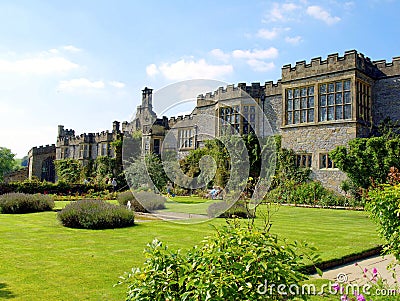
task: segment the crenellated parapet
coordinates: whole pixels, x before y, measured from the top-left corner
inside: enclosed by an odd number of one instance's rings
[[[187,115],[182,115],[175,117],[171,117],[168,121],[169,127],[172,127],[179,122],[179,123],[184,121],[189,122],[193,121],[193,115],[189,114]]]
[[[277,83],[273,83],[273,81],[269,81],[265,82],[264,86],[265,96],[269,96],[278,95],[282,94],[282,87],[281,80],[278,80]]]
[[[213,92],[208,92],[204,95],[205,94],[200,94],[197,98],[197,107],[212,105],[219,101],[228,100],[245,97],[249,95],[254,98],[260,97],[264,92],[264,87],[259,83],[252,83],[250,86],[245,83],[239,83],[235,88],[235,85],[228,85],[224,88],[225,87],[220,87]]]
[[[373,63],[384,75],[385,76],[399,76],[400,74],[400,56],[396,57],[394,57],[391,62],[386,62],[386,60],[382,60],[374,61]]]
[[[340,56],[336,53],[328,55],[326,60],[322,60],[321,57],[313,58],[310,63],[306,63],[306,61],[298,61],[294,67],[290,64],[282,66],[282,81],[284,82],[316,76],[324,75],[351,70],[358,70],[373,78],[379,78],[383,77],[388,73],[392,74],[398,71],[398,58],[395,58],[393,62],[388,64],[380,60],[378,65],[369,58],[360,53],[355,50],[345,51],[344,56]]]
[[[34,147],[29,151],[29,156],[36,155],[42,155],[51,153],[55,153],[56,148],[55,144],[50,144],[52,145],[46,145],[42,146]]]

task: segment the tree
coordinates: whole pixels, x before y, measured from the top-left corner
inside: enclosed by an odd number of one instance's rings
[[[331,157],[337,167],[341,170],[346,173],[350,180],[358,187],[366,189],[370,187],[373,183],[380,184],[387,182],[387,177],[390,167],[400,167],[400,137],[389,139],[385,136],[381,137],[365,138],[356,138],[348,142],[348,147],[340,146],[334,149],[330,154]]]
[[[15,165],[16,165],[15,160],[14,161],[15,154],[12,153],[10,149],[4,147],[0,147],[0,182],[2,182],[4,180],[3,175],[13,170]]]

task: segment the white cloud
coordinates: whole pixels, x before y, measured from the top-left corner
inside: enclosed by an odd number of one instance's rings
[[[105,86],[103,81],[90,81],[89,79],[85,78],[80,78],[76,79],[66,80],[60,81],[58,88],[63,91],[68,90],[74,90],[83,88],[96,89],[101,89]]]
[[[65,58],[61,57],[51,57],[47,58],[39,56],[37,57],[12,61],[0,60],[0,73],[9,73],[32,74],[36,74],[41,75],[66,72],[70,71],[79,67],[79,65],[72,62]]]
[[[61,48],[67,51],[75,53],[78,52],[82,51],[83,50],[72,45],[67,45],[65,46],[64,46]]]
[[[216,58],[220,60],[225,62],[229,60],[230,56],[230,54],[224,52],[220,49],[217,48],[210,51],[210,55],[211,55]]]
[[[254,59],[267,59],[276,58],[278,55],[278,49],[274,48],[275,47],[270,47],[270,48],[263,50],[234,50],[231,55],[235,58]]]
[[[164,63],[160,65],[157,69],[163,74],[163,76],[170,80],[179,80],[199,78],[217,78],[229,74],[233,72],[233,65],[213,65],[208,63],[203,59],[197,60],[199,61],[182,59],[174,63]]]
[[[323,9],[322,7],[318,6],[309,6],[306,11],[308,15],[309,15],[314,18],[322,21],[329,25],[332,25],[340,21],[341,20],[340,18],[336,16],[332,16],[329,12]]]
[[[151,64],[146,67],[146,74],[151,77],[153,77],[159,73],[159,71],[156,65],[155,64]]]
[[[290,30],[290,28],[279,28],[275,27],[271,30],[265,29],[259,29],[256,35],[256,36],[264,39],[271,40],[277,37],[282,32]]]
[[[283,3],[285,4],[277,3],[273,3],[271,11],[267,14],[263,20],[263,22],[276,22],[280,21],[282,22],[290,20],[294,17],[294,11],[295,11],[300,8],[297,4],[291,3]]]
[[[114,87],[117,88],[119,88],[120,89],[125,87],[125,84],[121,82],[115,81],[110,81],[109,84]]]
[[[300,36],[297,36],[293,37],[287,37],[286,36],[285,41],[290,44],[295,45],[299,44],[302,40],[302,37]]]
[[[252,69],[253,70],[259,72],[266,72],[271,70],[275,68],[275,64],[272,62],[266,62],[259,60],[255,59],[251,59],[247,61],[247,63]]]

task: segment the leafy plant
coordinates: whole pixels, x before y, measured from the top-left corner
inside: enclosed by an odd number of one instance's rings
[[[209,217],[232,218],[255,218],[255,209],[250,209],[246,201],[241,200],[236,202],[231,206],[226,202],[223,201],[211,204],[207,209],[207,213]]]
[[[80,182],[81,176],[83,172],[82,166],[80,162],[78,160],[70,159],[61,159],[63,160],[58,160],[54,161],[55,165],[55,167],[58,179],[67,183],[76,183]]]
[[[388,170],[393,166],[396,167],[400,167],[400,136],[389,140],[383,136],[382,137],[364,138],[356,138],[348,142],[348,147],[340,146],[331,151],[330,155],[336,166],[341,170],[346,173],[350,180],[358,187],[367,189],[373,184],[381,184],[386,183]]]
[[[51,196],[47,195],[37,194],[11,193],[8,193],[0,196],[0,212],[7,214],[16,214],[38,212],[47,211],[51,211],[54,207],[54,202]]]
[[[304,267],[305,257],[317,262],[318,256],[313,255],[313,250],[306,245],[297,243],[288,243],[283,241],[263,230],[242,226],[237,220],[233,222],[228,222],[227,226],[217,229],[213,236],[205,238],[201,246],[196,246],[186,253],[170,249],[160,241],[155,240],[145,249],[146,260],[143,268],[133,268],[132,272],[124,274],[120,283],[128,286],[126,300],[154,301],[177,300],[288,300],[296,298],[292,294],[282,295],[277,290],[278,284],[287,288],[297,284],[308,277],[301,272]],[[268,284],[269,286],[264,292],[264,286]]]
[[[371,217],[378,226],[379,235],[384,239],[386,245],[384,250],[388,253],[392,253],[396,258],[398,260],[400,260],[400,217],[399,219],[400,211],[400,185],[396,185],[392,186],[388,185],[383,185],[369,191],[368,196],[368,200],[365,207],[370,214]]]
[[[80,200],[69,204],[62,210],[58,212],[57,217],[64,226],[73,228],[96,229],[120,228],[134,225],[134,213],[126,208],[108,203],[104,201],[90,200]]]

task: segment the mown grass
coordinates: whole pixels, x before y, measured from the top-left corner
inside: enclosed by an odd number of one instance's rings
[[[211,225],[221,226],[226,222],[222,219],[215,219],[206,223],[190,224],[180,224],[164,221],[151,221],[127,228],[106,230],[86,230],[65,228],[57,221],[55,211],[20,215],[0,215],[0,237],[1,241],[0,254],[1,261],[0,276],[0,298],[8,298],[15,300],[124,300],[125,286],[112,287],[118,281],[118,277],[135,266],[140,266],[144,260],[143,250],[147,243],[157,238],[173,248],[187,249],[201,242],[204,236],[211,234],[214,230]],[[284,207],[280,207],[272,216],[272,232],[292,240],[305,240],[319,248],[323,260],[341,257],[377,246],[380,242],[376,233],[375,227],[364,212]],[[66,204],[57,204],[60,208]],[[261,224],[261,218],[256,221]]]

